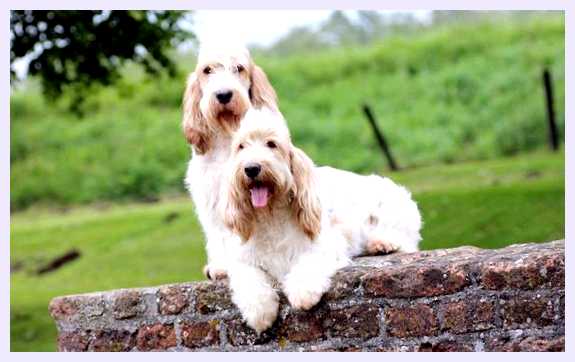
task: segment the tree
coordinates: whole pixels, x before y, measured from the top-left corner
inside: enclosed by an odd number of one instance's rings
[[[79,112],[83,99],[93,85],[109,85],[119,79],[122,64],[129,60],[142,65],[148,74],[157,74],[164,71],[173,76],[176,72],[175,65],[167,55],[167,51],[183,41],[192,39],[193,35],[182,27],[186,13],[181,11],[49,11],[19,10],[10,12],[11,30],[11,40],[10,63],[11,81],[16,81],[14,63],[21,59],[29,59],[27,74],[40,76],[45,95],[56,98],[62,95],[66,89],[70,89],[72,96],[71,109]]]
[[[308,27],[302,26],[292,28],[286,36],[284,36],[275,42],[268,50],[267,52],[282,56],[287,56],[291,54],[315,51],[328,47],[329,44],[321,40],[317,33],[312,30]]]
[[[330,44],[337,46],[343,46],[350,45],[361,42],[362,39],[364,39],[364,35],[361,28],[352,23],[343,11],[338,10],[333,12],[330,16],[322,25],[319,32],[323,39]]]
[[[358,10],[358,16],[359,26],[362,28],[365,35],[365,43],[373,42],[373,41],[384,37],[387,31],[386,26],[387,26],[385,18],[379,13],[375,11]]]

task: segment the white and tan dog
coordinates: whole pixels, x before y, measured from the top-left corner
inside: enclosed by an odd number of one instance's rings
[[[308,309],[317,304],[330,285],[331,278],[338,269],[348,264],[351,257],[363,253],[367,248],[412,250],[417,247],[421,221],[417,207],[406,190],[379,176],[363,177],[332,169],[316,168],[304,152],[293,146],[285,121],[279,112],[249,109],[234,137],[230,158],[226,167],[226,178],[222,184],[220,209],[222,216],[230,230],[241,237],[241,243],[233,245],[233,256],[229,259],[228,270],[233,300],[240,310],[247,324],[259,333],[272,325],[276,318],[279,306],[276,285],[284,292],[292,306],[297,309]],[[357,209],[348,211],[358,213],[344,223],[338,220],[331,208],[334,192],[352,192],[350,197],[358,199]],[[354,190],[332,189],[348,183],[353,187],[363,187],[360,194]],[[327,186],[334,173],[344,177],[335,184]]]
[[[234,134],[248,109],[265,109],[278,113],[278,119],[284,122],[278,110],[276,94],[262,69],[253,62],[246,47],[234,45],[223,46],[218,42],[214,48],[203,46],[200,50],[195,71],[189,75],[183,101],[183,128],[186,138],[192,147],[192,157],[188,165],[185,182],[195,204],[198,217],[204,231],[208,261],[203,273],[211,280],[226,276],[230,255],[234,255],[233,245],[238,244],[238,236],[230,232],[225,226],[222,217],[215,211],[221,197],[219,193],[223,167],[230,155],[230,145]],[[408,192],[387,179],[376,176],[363,176],[329,167],[319,167],[315,172],[324,213],[329,217],[330,222],[338,227],[355,248],[354,255],[398,251],[415,251],[420,238],[421,219],[419,213]]]
[[[225,275],[227,250],[226,241],[234,238],[224,226],[216,211],[219,196],[218,192],[224,164],[229,156],[231,139],[246,111],[251,107],[277,110],[277,97],[264,72],[252,60],[248,51],[245,47],[234,45],[222,46],[219,42],[215,48],[203,45],[199,52],[196,70],[189,76],[183,99],[183,130],[188,142],[192,147],[192,157],[188,165],[185,182],[195,204],[197,214],[205,234],[208,263],[204,269],[206,276],[212,279]]]

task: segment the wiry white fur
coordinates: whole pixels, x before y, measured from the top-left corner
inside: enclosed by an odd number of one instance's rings
[[[209,77],[209,81],[204,85],[202,90],[207,96],[202,97],[200,104],[201,109],[204,114],[208,114],[210,105],[210,95],[218,91],[226,89],[232,90],[249,104],[249,82],[236,74],[235,70],[236,64],[241,64],[246,67],[251,63],[249,51],[245,47],[233,44],[213,46],[208,43],[201,46],[198,56],[198,64],[216,64],[222,67],[222,71],[217,71]]]
[[[291,305],[296,309],[308,310],[318,303],[325,292],[329,289],[331,278],[336,271],[349,263],[347,252],[348,245],[342,235],[331,228],[327,219],[322,220],[322,230],[316,240],[311,240],[294,221],[289,210],[274,210],[273,219],[259,222],[253,236],[244,244],[240,244],[237,249],[238,253],[228,269],[233,302],[237,305],[247,324],[259,333],[270,327],[277,317],[278,301],[276,286],[283,291]]]
[[[271,326],[277,317],[279,305],[279,298],[274,288],[274,281],[261,269],[250,264],[239,262],[233,262],[228,265],[228,269],[230,287],[233,291],[232,300],[240,310],[246,323],[259,333],[265,330]],[[252,283],[249,286],[245,283]]]
[[[222,166],[229,157],[231,138],[225,134],[216,138],[213,149],[203,155],[194,154],[189,162],[186,174],[185,183],[194,203],[197,216],[203,229],[206,241],[206,248],[208,263],[204,271],[209,278],[215,279],[226,275],[228,254],[229,248],[225,244],[238,244],[232,240],[239,238],[226,228],[216,210],[219,200],[219,192],[222,175]]]
[[[322,203],[329,214],[331,221],[344,235],[351,243],[353,247],[353,255],[384,253],[396,251],[407,252],[417,251],[419,242],[421,240],[420,231],[422,224],[421,216],[416,203],[412,200],[410,192],[403,187],[394,183],[391,179],[375,175],[365,176],[329,167],[319,167],[317,171],[318,181],[320,185]]]
[[[287,175],[280,175],[290,171],[290,165],[282,162],[269,154],[276,151],[264,148],[267,139],[254,138],[253,133],[266,129],[275,128],[272,138],[292,148],[289,133],[281,116],[277,113],[258,111],[251,109],[246,115],[235,137],[234,146],[245,137],[252,137],[252,143],[245,146],[243,155],[238,152],[230,158],[228,166],[229,174],[222,186],[222,202],[221,209],[224,214],[231,193],[229,189],[234,186],[236,171],[242,169],[247,162],[262,160],[271,161],[266,164],[284,185],[277,185],[277,194],[270,210],[255,211],[253,223],[254,227],[249,239],[237,245],[228,270],[234,303],[238,306],[247,324],[259,333],[271,326],[276,319],[278,307],[278,297],[274,285],[274,280],[285,294],[293,308],[307,310],[317,304],[330,285],[330,279],[337,270],[349,263],[350,246],[341,233],[331,225],[328,213],[322,213],[320,231],[316,238],[311,238],[303,229],[294,215],[293,200],[288,191],[292,189],[294,181]],[[309,184],[297,186],[301,192],[303,187],[309,188],[310,194],[320,197],[315,180],[315,168],[310,161],[308,172],[312,173]]]
[[[391,180],[377,176],[361,176],[327,167],[310,167],[312,182],[305,187],[321,201],[321,229],[315,240],[306,234],[294,216],[291,200],[288,193],[282,193],[282,198],[275,199],[270,211],[254,211],[252,216],[253,229],[249,239],[242,243],[235,239],[236,247],[228,269],[234,302],[239,308],[247,323],[259,333],[272,325],[277,315],[278,299],[273,280],[277,281],[279,288],[284,292],[292,306],[297,309],[308,309],[317,304],[330,285],[331,278],[336,271],[349,263],[351,257],[368,252],[415,251],[420,238],[421,217],[415,203],[406,189],[395,184]],[[249,162],[262,160],[277,175],[276,179],[289,184],[289,177],[282,176],[290,167],[273,156],[274,150],[265,149],[266,139],[259,139],[254,134],[270,134],[261,130],[275,129],[273,139],[279,139],[293,148],[285,122],[280,114],[258,111],[251,109],[247,113],[239,129],[235,135],[232,147],[242,144],[242,151],[233,151],[227,167],[234,171],[239,170]],[[222,186],[222,211],[226,207],[231,188],[239,181],[232,176],[228,176]],[[238,175],[231,171],[229,175]]]
[[[205,234],[208,263],[204,269],[204,273],[210,278],[214,279],[226,276],[228,254],[233,247],[236,236],[225,227],[216,211],[216,206],[219,201],[219,192],[222,175],[222,167],[229,157],[231,140],[233,135],[228,129],[218,128],[210,140],[211,144],[209,150],[202,154],[192,151],[192,157],[188,165],[185,180],[185,184],[194,202],[197,215]],[[218,64],[222,66],[209,77],[207,82],[202,86],[202,97],[199,103],[199,110],[212,128],[218,124],[217,120],[209,119],[215,115],[210,108],[214,106],[215,92],[225,89],[234,90],[234,97],[241,97],[243,103],[250,104],[250,83],[238,75],[236,68],[237,64],[241,64],[247,67],[252,63],[248,50],[244,47],[233,44],[229,46],[213,46],[207,45],[202,45],[198,57],[198,63],[196,71],[190,75],[188,82],[193,82],[198,73],[202,71],[202,67],[207,64]],[[270,104],[276,101],[273,97],[268,97]],[[227,242],[231,242],[231,246],[227,246]]]

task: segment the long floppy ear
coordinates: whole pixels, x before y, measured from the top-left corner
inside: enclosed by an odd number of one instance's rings
[[[200,108],[200,102],[202,95],[202,93],[199,82],[195,73],[191,73],[188,78],[183,98],[183,116],[182,125],[184,134],[189,144],[193,146],[195,151],[199,154],[204,154],[209,149],[210,143],[210,132],[208,128],[207,121],[203,115]]]
[[[273,110],[278,110],[278,105],[277,96],[274,89],[271,85],[264,71],[257,65],[253,64],[251,74],[251,84],[249,92],[250,96],[250,100],[253,106],[258,109],[264,106]]]
[[[229,178],[228,188],[224,190],[223,197],[223,218],[226,226],[241,237],[242,241],[245,242],[250,238],[253,231],[253,222],[254,218],[253,211],[250,201],[242,191],[237,181],[237,177]]]
[[[293,191],[294,193],[294,199],[292,203],[293,212],[296,219],[306,234],[313,240],[318,236],[321,228],[321,205],[317,192],[313,174],[314,165],[310,158],[300,149],[293,147],[290,153],[291,162],[290,164],[295,186]]]

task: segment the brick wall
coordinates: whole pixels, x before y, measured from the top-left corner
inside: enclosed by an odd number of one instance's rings
[[[148,288],[123,290],[55,298],[48,308],[58,327],[58,346],[61,351],[141,351],[164,350],[189,351],[202,350],[253,351],[564,351],[565,310],[564,275],[564,241],[541,244],[521,244],[498,250],[485,250],[469,247],[375,257],[358,258],[354,265],[340,271],[334,279],[332,288],[311,312],[294,312],[283,297],[279,318],[270,330],[258,337],[243,323],[224,281],[187,283]]]

